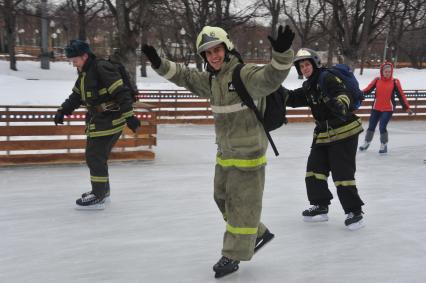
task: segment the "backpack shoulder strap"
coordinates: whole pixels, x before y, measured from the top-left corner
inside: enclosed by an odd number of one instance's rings
[[[241,79],[241,69],[246,65],[242,64],[238,64],[233,71],[232,78],[232,83],[236,90],[237,94],[245,105],[254,111],[258,111],[256,106],[252,98],[249,94]]]
[[[265,126],[263,117],[260,113],[255,104],[252,98],[249,94],[241,79],[240,73],[242,68],[244,67],[244,64],[238,64],[233,71],[232,78],[232,83],[238,95],[244,104],[254,112],[256,117],[262,125],[266,135],[276,156],[280,155],[275,145],[269,132]]]

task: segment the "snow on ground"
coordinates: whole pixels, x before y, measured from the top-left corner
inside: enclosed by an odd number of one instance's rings
[[[40,69],[40,62],[26,61],[18,61],[18,71],[11,71],[9,68],[9,62],[4,61],[0,61],[0,105],[60,105],[64,100],[70,94],[76,78],[76,71],[69,62],[54,62],[50,64],[51,70],[44,70]],[[404,89],[426,89],[426,83],[424,79],[426,76],[426,69],[419,70],[408,68],[395,69],[394,76],[400,80]],[[159,76],[148,66],[148,77],[144,78],[138,77],[138,85],[139,89],[181,89]],[[378,69],[366,69],[363,76],[359,76],[359,70],[355,71],[361,87],[366,87],[379,73]],[[297,72],[293,66],[287,79],[283,83],[286,88],[293,89],[301,86],[302,80],[297,80]]]
[[[73,203],[80,193],[89,190],[88,169],[83,165],[10,167],[0,169],[0,239],[0,282],[195,282],[218,282],[213,276],[212,265],[219,259],[225,225],[213,200],[213,177],[215,153],[213,126],[179,125],[160,125],[155,161],[115,163],[110,164],[112,201],[104,211],[78,211],[73,209]],[[422,283],[426,281],[426,219],[422,215],[426,194],[426,164],[422,163],[426,155],[426,124],[422,121],[407,122],[391,121],[389,128],[389,155],[383,156],[378,155],[379,141],[375,139],[367,152],[358,153],[357,183],[364,205],[366,228],[353,232],[344,228],[344,216],[331,181],[329,186],[335,197],[330,208],[330,220],[326,223],[303,223],[301,212],[307,205],[304,180],[306,161],[313,127],[312,123],[294,123],[272,132],[281,155],[277,158],[269,151],[262,219],[277,237],[249,262],[241,262],[239,272],[219,280],[223,282],[337,282],[398,282]]]

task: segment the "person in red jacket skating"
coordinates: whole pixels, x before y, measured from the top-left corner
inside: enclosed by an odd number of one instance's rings
[[[373,138],[376,126],[380,122],[379,126],[381,146],[380,147],[379,153],[387,153],[388,134],[387,129],[387,125],[391,118],[396,107],[395,97],[399,97],[398,98],[402,107],[409,115],[413,114],[409,104],[398,79],[393,79],[393,64],[389,62],[384,62],[380,68],[380,77],[376,77],[363,91],[365,95],[369,94],[375,90],[375,97],[369,121],[369,125],[365,137],[365,141],[363,145],[358,148],[362,151],[367,150]]]

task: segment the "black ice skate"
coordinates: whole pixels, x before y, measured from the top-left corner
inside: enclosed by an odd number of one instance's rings
[[[348,229],[354,231],[352,230],[357,230],[365,226],[362,214],[364,213],[361,211],[357,211],[359,212],[352,212],[348,213],[347,217],[345,221],[345,224]]]
[[[302,214],[305,222],[321,222],[328,221],[328,206],[316,205],[314,205],[308,209],[304,210]]]
[[[79,210],[103,210],[105,207],[105,199],[101,199],[97,197],[93,194],[91,192],[91,194],[76,200],[76,209]]]
[[[262,236],[257,238],[256,241],[255,247],[254,249],[254,253],[255,253],[274,238],[274,234],[270,233],[270,232],[267,228],[266,230]]]
[[[223,256],[222,256],[220,260],[213,266],[213,270],[215,271],[215,278],[220,278],[236,271],[239,269],[239,261],[230,259],[230,258]]]
[[[105,195],[104,199],[106,203],[111,202],[110,193],[109,189]],[[84,198],[93,193],[91,192],[93,191],[88,191],[90,192],[86,192],[81,195],[81,198]]]
[[[381,144],[379,152],[381,154],[386,154],[387,152],[387,144],[385,143],[381,143]]]

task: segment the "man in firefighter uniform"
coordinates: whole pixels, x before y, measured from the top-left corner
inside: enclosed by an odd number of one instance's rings
[[[103,209],[105,200],[110,194],[110,189],[107,160],[113,147],[119,138],[123,129],[126,125],[135,132],[140,125],[139,120],[134,116],[132,107],[133,99],[129,88],[124,84],[120,73],[114,65],[108,61],[97,59],[86,42],[79,40],[71,40],[65,51],[66,55],[78,70],[78,77],[70,95],[57,111],[54,120],[55,124],[63,124],[64,115],[69,115],[76,109],[83,105],[87,107],[86,122],[86,130],[87,140],[85,152],[86,162],[90,170],[91,191],[85,193],[76,201],[77,209]]]
[[[308,198],[312,207],[302,212],[305,221],[309,222],[328,221],[328,207],[333,196],[328,188],[327,179],[331,170],[333,180],[337,190],[337,194],[347,217],[344,224],[352,231],[363,227],[361,206],[364,204],[359,196],[355,181],[356,155],[359,134],[363,131],[360,118],[353,113],[353,107],[354,99],[340,79],[329,72],[325,73],[324,82],[327,93],[320,89],[319,84],[320,73],[326,71],[321,65],[320,59],[316,52],[306,48],[302,48],[297,53],[294,60],[294,64],[299,74],[307,78],[302,87],[288,92],[286,105],[293,107],[304,107],[309,106],[316,123],[311,150],[308,158],[306,175],[305,179]]]
[[[243,105],[232,84],[232,76],[234,68],[243,61],[226,32],[221,28],[217,27],[205,26],[199,34],[196,42],[197,52],[205,60],[207,72],[201,72],[194,68],[189,68],[165,59],[160,59],[156,51],[152,46],[144,45],[142,50],[151,62],[153,67],[156,72],[177,85],[184,87],[199,96],[209,98],[215,121],[216,143],[218,147],[216,158],[214,185],[214,199],[223,215],[226,225],[221,259],[214,265],[215,277],[221,277],[237,270],[240,261],[246,261],[251,259],[255,251],[273,238],[273,234],[260,222],[265,175],[267,139],[261,123],[257,119],[253,111]],[[276,39],[270,38],[273,49],[271,62],[263,66],[248,64],[241,69],[241,78],[249,93],[257,103],[259,109],[263,112],[265,108],[265,97],[276,89],[285,79],[292,65],[293,52],[290,48],[295,35],[288,26],[284,31],[280,26]]]

